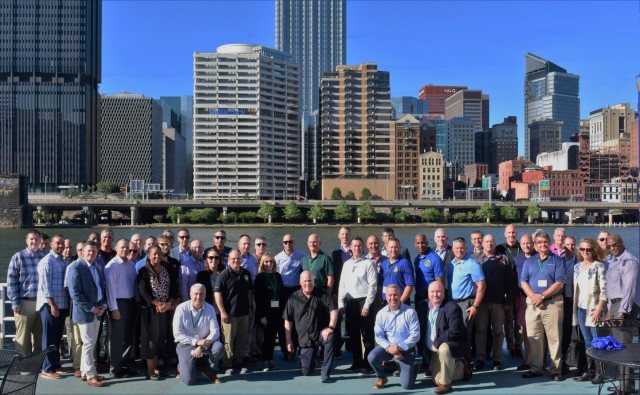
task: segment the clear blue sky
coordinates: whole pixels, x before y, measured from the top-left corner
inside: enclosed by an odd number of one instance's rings
[[[417,96],[420,87],[427,84],[444,85],[467,85],[471,89],[481,89],[490,96],[490,124],[500,123],[506,115],[518,116],[521,153],[523,144],[523,112],[524,56],[528,51],[541,56],[580,76],[581,119],[587,118],[590,111],[609,105],[628,102],[635,108],[637,102],[636,75],[640,74],[640,1],[451,1],[347,0],[347,63],[377,62],[379,69],[391,72],[392,96]],[[154,97],[193,94],[193,52],[214,52],[218,46],[230,43],[250,43],[274,46],[274,1],[170,0],[103,0],[103,68],[100,92],[110,94],[125,91]]]

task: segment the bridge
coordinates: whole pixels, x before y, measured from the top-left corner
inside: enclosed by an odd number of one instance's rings
[[[113,198],[84,199],[50,198],[29,196],[29,204],[40,213],[42,218],[47,218],[51,214],[56,212],[61,219],[64,211],[86,212],[87,224],[97,223],[104,212],[109,219],[112,212],[117,212],[130,219],[131,226],[146,222],[152,222],[153,214],[165,214],[168,208],[175,206],[185,210],[193,209],[212,208],[225,214],[231,211],[256,211],[265,202],[282,209],[289,201],[230,200],[149,200]],[[536,203],[551,221],[564,222],[564,218],[568,216],[568,223],[572,224],[574,219],[588,215],[598,218],[600,222],[612,224],[614,215],[626,214],[638,216],[638,203],[628,203],[614,204],[599,202],[586,202],[582,201],[572,202],[525,202],[512,202],[522,214],[532,204]],[[474,211],[489,201],[487,200],[374,200],[368,202],[379,212],[387,212],[391,209],[402,209],[413,215],[418,215],[426,208],[443,209],[449,213]],[[320,201],[309,200],[296,202],[302,208],[309,208],[320,202],[325,209],[334,210],[340,203],[345,202],[355,211],[363,201],[324,200]],[[491,202],[498,210],[508,202],[494,200]]]

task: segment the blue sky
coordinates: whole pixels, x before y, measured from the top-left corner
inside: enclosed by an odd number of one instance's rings
[[[490,96],[490,124],[500,123],[506,116],[517,115],[522,153],[524,56],[528,51],[550,60],[580,77],[581,118],[587,118],[590,111],[609,105],[628,101],[635,109],[637,101],[636,77],[640,72],[640,1],[451,1],[347,0],[347,63],[377,62],[379,69],[391,72],[392,96],[416,96],[420,87],[427,84],[444,85],[466,85],[471,89],[481,89]],[[103,0],[103,67],[101,92],[109,94],[126,91],[154,97],[193,94],[193,52],[214,52],[218,46],[230,43],[251,43],[274,46],[274,1],[170,0]]]

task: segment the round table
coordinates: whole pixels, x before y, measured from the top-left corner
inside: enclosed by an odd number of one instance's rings
[[[623,369],[616,369],[615,377],[608,377],[605,375],[604,379],[611,381],[619,380],[621,384],[630,380],[636,381],[634,376],[640,367],[640,343],[633,343],[631,344],[624,344],[622,350],[612,350],[600,349],[593,347],[589,348],[586,352],[587,356],[602,364],[610,365],[614,365]],[[599,395],[604,384],[600,384],[599,391]],[[635,373],[631,369],[637,369]],[[604,365],[602,371],[604,376]],[[626,377],[630,375],[633,377]]]

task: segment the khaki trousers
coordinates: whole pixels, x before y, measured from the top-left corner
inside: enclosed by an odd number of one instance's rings
[[[527,308],[525,317],[527,336],[529,340],[531,356],[530,361],[530,371],[537,373],[542,373],[544,353],[544,338],[546,334],[551,361],[550,371],[552,375],[561,372],[561,361],[562,359],[561,346],[563,315],[563,296],[560,294],[544,301],[542,308],[534,307],[530,299],[527,296]]]
[[[436,385],[450,385],[454,381],[458,381],[462,379],[464,375],[464,366],[461,360],[456,362],[452,355],[447,343],[442,343],[439,347],[437,352],[431,352],[431,369],[433,380]]]
[[[248,327],[249,315],[245,316],[229,316],[228,323],[222,323],[222,327],[224,335],[225,347],[225,354],[223,358],[221,366],[224,368],[239,367],[244,359],[247,345],[248,335]]]
[[[82,348],[82,341],[79,327],[78,323],[74,322],[67,316],[65,323],[66,327],[67,340],[71,356],[73,362],[73,366],[74,370],[80,369],[81,354]]]
[[[16,336],[14,340],[15,344],[16,350],[25,356],[29,356],[33,354],[42,351],[42,326],[40,312],[36,312],[36,301],[26,300],[20,300],[21,308],[20,313],[15,314]]]

